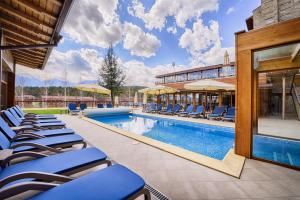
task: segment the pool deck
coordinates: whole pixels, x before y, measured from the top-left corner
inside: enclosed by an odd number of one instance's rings
[[[240,179],[225,174],[182,158],[127,137],[84,120],[76,116],[62,115],[57,116],[66,123],[68,127],[72,128],[86,139],[90,144],[99,148],[107,153],[111,159],[128,167],[144,177],[145,181],[152,186],[173,199],[192,199],[255,199],[300,199],[300,172],[298,171],[254,160],[246,160]]]

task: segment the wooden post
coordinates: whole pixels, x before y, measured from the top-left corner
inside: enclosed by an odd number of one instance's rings
[[[188,96],[187,92],[186,91],[185,96],[185,105],[187,108],[188,99],[187,95]]]
[[[168,105],[170,100],[169,98],[169,94],[167,94],[167,98],[166,102],[167,100],[166,104]]]
[[[286,105],[285,107],[286,101],[286,77],[282,77],[282,118],[284,121],[285,117],[285,109]]]
[[[201,100],[202,96],[201,93],[198,93],[198,105],[201,105],[202,103],[202,98]]]
[[[179,104],[181,105],[182,104],[181,97],[181,91],[179,94]]]
[[[207,92],[206,90],[205,95],[204,105],[205,113],[207,110],[206,111],[207,104]]]
[[[210,93],[210,104],[209,107],[211,113],[212,110],[212,93]]]
[[[223,104],[223,94],[222,90],[219,94],[219,106],[222,106]]]
[[[175,105],[175,96],[176,96],[174,92],[173,97],[173,108]]]
[[[192,102],[192,103],[195,111],[196,107],[196,93],[192,93],[192,99],[193,97]]]
[[[232,97],[232,95],[233,97],[232,92],[230,92],[230,106],[232,107],[233,100]]]

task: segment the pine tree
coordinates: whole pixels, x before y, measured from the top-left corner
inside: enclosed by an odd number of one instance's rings
[[[113,47],[114,46],[110,45],[107,52],[106,57],[105,55],[103,63],[99,71],[98,77],[99,77],[98,81],[99,85],[111,90],[111,102],[114,106],[114,98],[120,91],[121,87],[124,83],[125,75],[123,71],[119,65],[118,64],[117,57],[114,53]]]

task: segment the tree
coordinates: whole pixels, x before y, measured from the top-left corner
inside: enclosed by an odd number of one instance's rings
[[[121,88],[124,83],[125,75],[123,71],[119,65],[118,64],[117,57],[114,53],[113,47],[111,44],[108,49],[107,53],[104,58],[104,60],[100,69],[99,70],[99,74],[98,81],[99,85],[111,90],[111,102],[114,106],[114,97],[119,93]]]

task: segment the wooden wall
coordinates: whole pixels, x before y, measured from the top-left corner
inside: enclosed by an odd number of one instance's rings
[[[252,60],[253,52],[257,50],[278,46],[300,41],[300,17],[292,20],[287,21],[263,28],[245,32],[244,31],[236,33],[236,52],[237,74],[236,106],[236,130],[235,149],[235,153],[251,158],[252,144],[252,132],[256,130],[257,125],[256,100],[257,96],[256,95],[257,75],[252,66]]]

